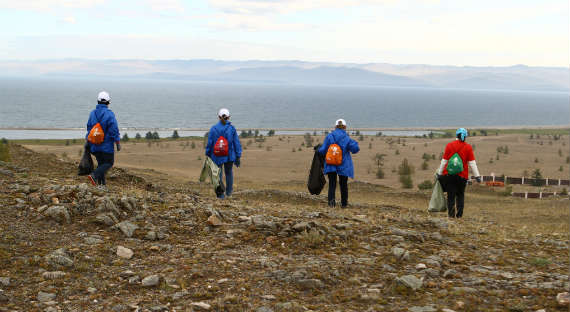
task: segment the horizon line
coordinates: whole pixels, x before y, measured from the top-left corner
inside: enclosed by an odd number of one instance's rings
[[[0,62],[36,62],[59,61],[75,61],[79,60],[84,61],[143,61],[154,62],[169,61],[203,61],[226,62],[295,62],[311,64],[324,64],[322,63],[345,65],[378,65],[382,64],[386,65],[403,66],[423,66],[446,67],[473,68],[508,68],[517,67],[540,68],[551,68],[570,69],[570,64],[567,66],[551,66],[519,64],[503,65],[462,65],[440,64],[416,63],[400,63],[378,62],[350,62],[328,61],[310,61],[298,59],[228,59],[206,58],[159,58],[155,59],[143,58],[89,58],[66,57],[62,58],[46,58],[24,59],[0,59]]]

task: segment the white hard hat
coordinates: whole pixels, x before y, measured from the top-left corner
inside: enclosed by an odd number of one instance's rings
[[[347,126],[346,121],[343,119],[338,119],[335,123],[336,126]]]
[[[225,117],[230,117],[230,113],[228,109],[224,108],[223,108],[219,110],[218,115],[220,117],[222,117],[227,116]]]
[[[106,102],[110,102],[110,97],[109,93],[105,91],[101,91],[98,95],[98,100],[99,102],[103,101]]]

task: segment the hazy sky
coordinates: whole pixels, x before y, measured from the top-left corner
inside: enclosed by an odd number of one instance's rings
[[[294,59],[310,61],[412,63],[486,66],[498,66],[520,64],[535,66],[569,66],[569,0],[313,0],[0,0],[0,60],[15,60],[70,58],[113,59],[183,59],[210,58],[230,60],[259,59],[267,60]]]

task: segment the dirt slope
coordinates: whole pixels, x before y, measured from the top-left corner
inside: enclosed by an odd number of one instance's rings
[[[501,235],[507,229],[503,224],[473,220],[449,221],[445,218],[417,213],[409,207],[358,202],[356,197],[352,207],[344,210],[327,208],[323,198],[298,192],[273,190],[243,190],[224,202],[213,199],[209,186],[193,183],[173,183],[159,175],[135,176],[124,170],[114,168],[110,176],[110,192],[101,192],[83,183],[86,179],[76,176],[76,166],[47,154],[37,154],[13,144],[11,163],[0,164],[0,311],[371,311],[519,311],[568,311],[557,304],[556,295],[568,289],[568,233],[529,236]]]

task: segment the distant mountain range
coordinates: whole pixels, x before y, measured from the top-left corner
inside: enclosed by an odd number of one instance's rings
[[[547,91],[570,91],[570,69],[561,67],[531,67],[523,65],[504,67],[470,67],[423,65],[400,65],[381,63],[364,64],[292,61],[256,61],[184,60],[99,60],[63,59],[58,60],[24,61],[0,61],[0,75],[7,76],[115,77],[146,79],[165,79],[222,82],[244,82],[294,84],[357,85],[366,86],[417,87],[479,89],[540,90]]]

